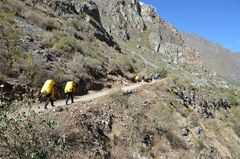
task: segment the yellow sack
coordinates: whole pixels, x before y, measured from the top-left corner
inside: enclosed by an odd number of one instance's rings
[[[139,76],[135,76],[135,81],[138,82],[140,81],[140,77]]]
[[[72,81],[70,81],[66,83],[64,91],[66,93],[74,93],[75,91],[75,83]]]
[[[41,90],[41,93],[47,95],[47,94],[51,94],[51,96],[54,96],[54,91],[53,87],[55,83],[52,79],[48,80],[44,83],[44,84]]]

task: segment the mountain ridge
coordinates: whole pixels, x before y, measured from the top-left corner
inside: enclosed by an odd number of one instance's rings
[[[183,33],[182,32],[183,38],[184,38],[187,45],[194,47],[198,50],[201,59],[204,63],[205,66],[213,73],[215,72],[224,77],[228,79],[236,80],[240,79],[239,73],[240,59],[240,55],[236,53],[234,53],[229,50],[222,47],[221,45],[217,44],[193,34]]]

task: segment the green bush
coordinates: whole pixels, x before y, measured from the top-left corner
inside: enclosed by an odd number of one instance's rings
[[[58,38],[58,33],[48,32],[44,32],[46,33],[42,33],[38,35],[39,37],[46,47],[50,48],[53,47],[56,42]]]
[[[231,104],[229,105],[236,106],[238,105],[237,98],[234,94],[229,92],[225,92],[224,95],[229,102]]]
[[[166,78],[168,74],[167,68],[166,70],[164,67],[160,67],[153,70],[155,71],[152,72],[156,73],[160,73],[161,78]]]
[[[76,19],[72,19],[71,21],[70,19],[70,22],[73,28],[77,30],[78,31],[82,30],[81,29],[81,25],[80,20]]]
[[[66,37],[61,37],[57,43],[55,44],[55,48],[64,52],[74,52],[74,45],[73,47],[74,40],[72,39],[70,39]]]
[[[24,17],[30,22],[32,22],[30,23],[38,26],[41,26],[42,20],[43,22],[43,17],[42,13],[31,11],[33,10],[28,10],[24,12]]]
[[[58,30],[56,29],[58,29],[60,24],[53,18],[52,18],[46,17],[48,18],[44,18],[42,23],[41,26],[42,28],[48,31]]]
[[[82,52],[81,46],[79,41],[78,41],[74,39],[69,37],[63,36],[62,38],[61,36],[55,44],[54,47],[58,50],[63,53],[63,55],[67,58],[71,58],[74,52]]]
[[[133,59],[128,59],[130,58],[124,55],[120,55],[114,60],[116,60],[115,64],[118,66],[121,71],[126,73],[128,72],[132,73],[136,73],[137,72],[139,67],[135,62]]]
[[[16,13],[21,13],[24,9],[24,3],[20,2],[22,1],[14,0],[10,0],[12,1],[7,1],[7,5],[8,5],[11,12],[15,14]]]
[[[85,57],[84,62],[84,67],[87,73],[89,73],[94,76],[96,77],[101,76],[102,71],[103,67],[103,63],[97,59],[88,57]]]

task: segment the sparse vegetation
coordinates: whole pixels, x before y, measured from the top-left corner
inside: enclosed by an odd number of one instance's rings
[[[79,19],[73,19],[71,20],[70,21],[70,22],[74,29],[78,30],[76,31],[81,31],[82,24]]]
[[[11,73],[10,72],[11,69],[12,71],[14,65],[19,57],[20,57],[20,51],[18,46],[20,42],[21,32],[22,31],[18,28],[16,28],[14,23],[13,16],[13,12],[5,11],[2,3],[0,1],[0,16],[1,20],[0,25],[0,37],[1,45],[0,43],[1,48],[0,59],[1,62],[0,67],[0,71],[5,74]]]
[[[120,111],[121,110],[125,110],[124,109],[128,108],[128,96],[123,94],[125,93],[119,88],[120,89],[116,89],[113,93],[112,92],[110,96],[113,101],[115,101],[117,106],[119,106]]]
[[[34,119],[34,115],[36,118],[36,114],[32,114],[32,118],[26,118],[24,114],[19,115],[15,118],[10,118],[3,114],[0,117],[0,157],[3,157],[7,159],[20,158],[32,158],[36,159],[41,158],[53,158],[56,154],[64,156],[61,152],[65,149],[66,144],[64,136],[60,136],[57,134],[53,134],[52,130],[55,124],[56,124],[54,120],[50,119],[44,119],[44,118],[37,120]]]
[[[60,39],[56,42],[55,47],[57,49],[64,52],[71,52],[71,53],[75,51],[74,44],[74,39],[71,39],[67,37],[60,37],[62,38],[58,38]]]
[[[167,69],[164,68],[164,67],[160,67],[153,70],[155,71],[152,72],[156,73],[160,73],[161,78],[166,78],[168,73]]]
[[[46,17],[48,18],[44,18],[42,23],[41,26],[42,28],[48,31],[58,30],[56,29],[60,28],[59,24],[60,25],[58,21],[55,20],[57,19]]]
[[[122,73],[123,72],[127,72],[134,73],[138,72],[139,65],[138,67],[138,64],[134,61],[136,60],[131,59],[125,55],[119,55],[118,59],[117,57],[115,64],[116,62],[117,68],[118,66]]]
[[[24,16],[27,20],[28,18],[28,21],[35,25],[40,26],[41,26],[42,21],[43,21],[44,16],[45,15],[40,12],[35,12],[31,10],[28,10],[24,12]]]
[[[143,26],[142,30],[137,27],[141,31],[135,35],[131,35],[131,28],[127,27],[128,22],[120,16],[116,18],[94,19],[93,15],[105,16],[109,10],[97,8],[95,2],[78,0],[73,2],[54,3],[58,1],[29,0],[19,1],[15,0],[9,1],[0,1],[0,114],[0,159],[23,158],[29,159],[72,158],[66,154],[72,154],[76,158],[177,158],[211,158],[221,152],[224,158],[235,157],[239,151],[240,126],[239,121],[240,112],[239,107],[239,91],[234,88],[223,88],[212,86],[199,87],[190,80],[202,77],[208,79],[207,72],[202,73],[195,68],[191,68],[187,65],[196,59],[190,56],[190,61],[184,51],[185,47],[177,44],[182,42],[177,40],[172,47],[170,42],[176,38],[169,29],[164,28],[165,22],[158,19],[154,21],[154,25]],[[76,103],[58,112],[57,107],[53,112],[50,108],[39,115],[33,113],[25,114],[11,113],[14,108],[36,106],[31,103],[32,96],[38,96],[37,92],[48,77],[56,80],[56,98],[63,98],[63,88],[67,80],[76,79],[77,93],[85,94],[90,90],[99,90],[105,87],[119,87],[124,84],[131,85],[130,79],[139,74],[148,75],[159,72],[162,79],[147,83],[139,83],[135,85],[144,85],[135,91],[125,91],[118,89],[102,98]],[[127,5],[128,1],[122,1],[121,7],[121,13],[125,11],[124,7],[131,7],[135,4]],[[148,36],[155,31],[160,32],[155,39],[150,40]],[[117,35],[130,37],[130,41],[122,41],[116,37]],[[161,50],[155,53],[153,44],[156,40]],[[11,93],[3,80],[10,82]],[[115,23],[115,19],[122,20],[120,27]],[[212,113],[212,118],[203,116],[204,113]],[[27,89],[19,93],[13,92],[18,89]],[[130,15],[130,9],[126,8],[126,16]],[[221,108],[222,103],[227,104],[226,109]],[[10,105],[10,98],[17,106]],[[165,37],[172,39],[165,43]],[[202,157],[198,154],[210,155]],[[201,83],[201,80],[196,80],[196,83]],[[188,53],[193,55],[195,50]],[[158,20],[161,24],[157,26]],[[197,70],[196,75],[193,70]],[[4,112],[8,110],[8,115]]]

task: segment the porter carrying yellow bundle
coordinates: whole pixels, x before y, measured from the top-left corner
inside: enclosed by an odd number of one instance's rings
[[[41,90],[41,93],[46,95],[51,94],[51,96],[54,96],[54,91],[53,87],[55,84],[54,80],[50,79],[51,80],[47,80],[44,84]]]
[[[75,91],[75,83],[72,81],[68,81],[70,82],[67,82],[64,90],[65,94],[68,93],[74,93]]]

